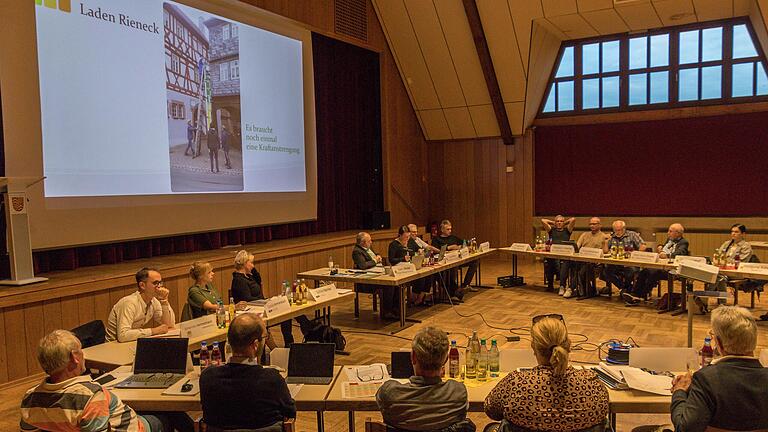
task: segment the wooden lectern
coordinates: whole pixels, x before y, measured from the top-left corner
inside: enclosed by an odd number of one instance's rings
[[[0,192],[2,192],[5,212],[6,225],[7,247],[9,255],[11,279],[0,280],[0,285],[12,285],[17,286],[30,284],[49,280],[47,278],[34,276],[34,272],[30,236],[26,192],[29,187],[43,180],[44,177],[0,177]]]

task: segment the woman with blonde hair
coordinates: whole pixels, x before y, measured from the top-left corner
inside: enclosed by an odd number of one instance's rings
[[[485,401],[485,412],[491,419],[503,421],[501,428],[508,431],[550,431],[567,432],[600,429],[604,427],[608,410],[608,392],[595,373],[589,370],[576,369],[568,364],[571,344],[565,324],[560,314],[534,316],[531,331],[531,343],[538,365],[532,369],[511,372],[490,392]]]
[[[189,272],[190,278],[196,282],[188,289],[188,303],[192,312],[193,318],[198,318],[207,314],[216,312],[217,308],[217,302],[222,300],[220,295],[213,285],[213,280],[214,272],[211,264],[207,262],[197,261],[191,265]]]

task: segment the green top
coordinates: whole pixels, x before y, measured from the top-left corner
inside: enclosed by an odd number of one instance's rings
[[[209,283],[202,286],[196,284],[189,288],[188,293],[188,300],[193,317],[194,318],[198,318],[207,314],[208,312],[203,309],[203,304],[207,300],[214,304],[221,300],[221,297],[211,283]]]

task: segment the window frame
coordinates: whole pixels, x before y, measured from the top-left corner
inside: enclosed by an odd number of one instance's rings
[[[761,61],[768,74],[768,67],[765,54],[747,16],[686,24],[678,26],[657,28],[637,33],[623,33],[563,41],[560,47],[539,107],[537,118],[547,118],[622,112],[643,111],[696,106],[724,105],[768,101],[768,95],[757,95],[758,69],[757,62]],[[722,27],[722,44],[723,54],[720,60],[701,61],[679,65],[679,33],[692,30],[699,30],[698,59],[702,59],[703,45],[702,30],[716,27]],[[753,96],[732,97],[732,66],[740,63],[753,63]],[[732,59],[733,37],[733,27],[744,23],[757,52],[757,56],[737,59]],[[721,66],[721,98],[702,99],[702,69],[710,66]],[[698,100],[679,101],[679,75],[680,69],[698,69]],[[669,35],[668,50],[668,65],[651,67],[650,37],[664,34]],[[650,73],[668,71],[667,88],[667,102],[651,103]],[[603,42],[619,40],[619,71],[602,73]],[[629,40],[646,37],[646,67],[629,70]],[[629,105],[629,75],[646,74],[646,104]],[[619,106],[602,108],[603,95],[602,78],[619,75]],[[599,73],[583,74],[582,54],[584,45],[589,45],[595,43],[599,43]],[[558,97],[557,82],[572,81],[574,89],[573,110],[558,111]],[[583,108],[583,80],[598,78],[598,108]],[[565,51],[568,47],[573,47],[574,72],[572,76],[556,78],[556,74]],[[555,112],[544,112],[549,93],[553,90]]]

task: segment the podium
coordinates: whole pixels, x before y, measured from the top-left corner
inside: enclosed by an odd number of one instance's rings
[[[0,280],[0,285],[9,285],[18,286],[47,281],[48,278],[34,276],[34,272],[30,236],[27,199],[26,192],[29,187],[43,180],[45,177],[0,177],[0,191],[3,197],[6,223],[7,248],[9,254],[11,279]]]

